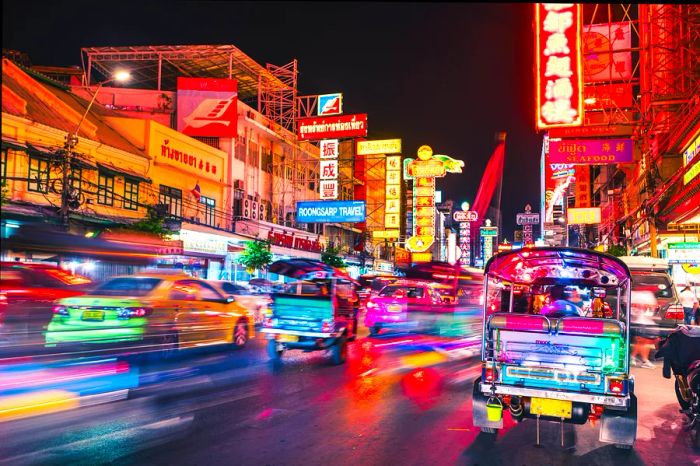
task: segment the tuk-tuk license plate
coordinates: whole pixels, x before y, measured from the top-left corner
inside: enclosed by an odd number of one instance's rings
[[[530,409],[531,414],[535,415],[539,414],[543,416],[547,416],[567,419],[571,419],[572,415],[572,401],[549,399],[535,398],[531,398]]]
[[[299,341],[299,337],[297,335],[293,335],[281,334],[278,339],[279,342],[297,342]]]
[[[81,318],[85,321],[103,321],[104,319],[104,311],[83,311]]]
[[[401,305],[388,305],[386,309],[390,312],[401,312]]]

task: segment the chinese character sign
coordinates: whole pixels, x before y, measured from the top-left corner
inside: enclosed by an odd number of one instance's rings
[[[536,109],[538,129],[560,126],[578,126],[582,125],[583,109],[583,101],[582,97],[583,87],[582,59],[580,42],[582,21],[580,4],[558,3],[535,3],[536,35]]]
[[[338,195],[338,176],[339,168],[338,163],[339,145],[337,139],[327,139],[320,141],[319,149],[321,158],[319,176],[320,181],[319,188],[320,199],[324,200],[337,199]]]
[[[435,177],[442,177],[448,172],[461,173],[464,162],[457,160],[445,155],[434,154],[431,146],[423,145],[417,151],[417,159],[404,159],[404,172],[406,179],[413,180],[413,198],[412,202],[413,212],[413,235],[406,240],[406,249],[412,252],[422,253],[428,250],[434,242],[435,228]]]
[[[588,164],[633,163],[633,142],[631,138],[617,139],[565,139],[553,138],[549,140],[549,157],[550,163],[569,164]]]
[[[401,155],[386,156],[385,163],[386,182],[385,213],[385,228],[399,228],[400,224],[400,208],[401,186]]]

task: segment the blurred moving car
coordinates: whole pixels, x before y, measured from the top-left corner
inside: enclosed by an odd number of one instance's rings
[[[30,340],[34,337],[40,338],[52,318],[52,307],[55,300],[67,297],[83,295],[93,282],[88,278],[73,274],[54,265],[41,263],[3,262],[0,265],[0,325],[4,322],[1,333],[9,340],[16,342],[20,340]]]
[[[261,325],[268,312],[271,299],[268,294],[259,292],[240,284],[236,284],[228,281],[210,281],[220,292],[226,296],[233,296],[235,301],[248,310],[254,317],[254,325]]]
[[[171,356],[177,349],[225,343],[242,348],[254,334],[253,317],[244,307],[219,292],[206,281],[183,274],[173,274],[161,272],[152,272],[128,276],[116,277],[108,280],[99,286],[89,295],[62,299],[53,308],[53,317],[45,336],[46,345],[83,343],[92,344],[134,342],[143,343],[146,351],[157,351],[163,356]]]
[[[667,261],[663,259],[632,256],[619,257],[630,269],[632,280],[632,306],[636,309],[643,307],[644,317],[632,322],[631,327],[635,333],[650,337],[661,337],[666,336],[674,330],[678,324],[682,324],[684,316],[676,288],[668,271],[669,267]],[[652,292],[656,301],[653,306],[641,302],[635,303],[636,297],[644,296],[644,291]]]
[[[408,322],[411,318],[408,313],[417,312],[433,313],[450,311],[454,310],[453,304],[446,302],[439,290],[439,285],[429,282],[414,280],[398,280],[382,288],[378,295],[370,298],[366,306],[367,310],[364,321],[365,326],[369,329],[371,335],[376,335],[383,328],[395,327]]]

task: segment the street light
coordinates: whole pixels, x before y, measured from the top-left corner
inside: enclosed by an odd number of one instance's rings
[[[69,171],[72,166],[73,160],[73,149],[78,145],[78,133],[84,121],[91,109],[102,86],[113,81],[124,82],[129,80],[131,76],[129,72],[124,70],[120,70],[115,73],[112,78],[106,80],[99,83],[92,97],[75,130],[67,135],[64,146],[65,152],[62,164],[62,175],[61,204],[60,213],[62,220],[63,226],[67,229],[69,225],[69,206],[71,190],[68,185],[69,181]]]

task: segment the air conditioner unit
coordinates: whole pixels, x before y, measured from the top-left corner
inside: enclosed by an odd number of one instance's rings
[[[256,219],[258,218],[258,202],[254,200],[252,203],[252,205],[251,218]]]
[[[251,200],[247,199],[244,199],[243,204],[243,217],[247,218],[251,218]]]
[[[266,218],[266,206],[264,203],[260,203],[259,208],[259,215],[258,219],[261,220],[265,220]]]

